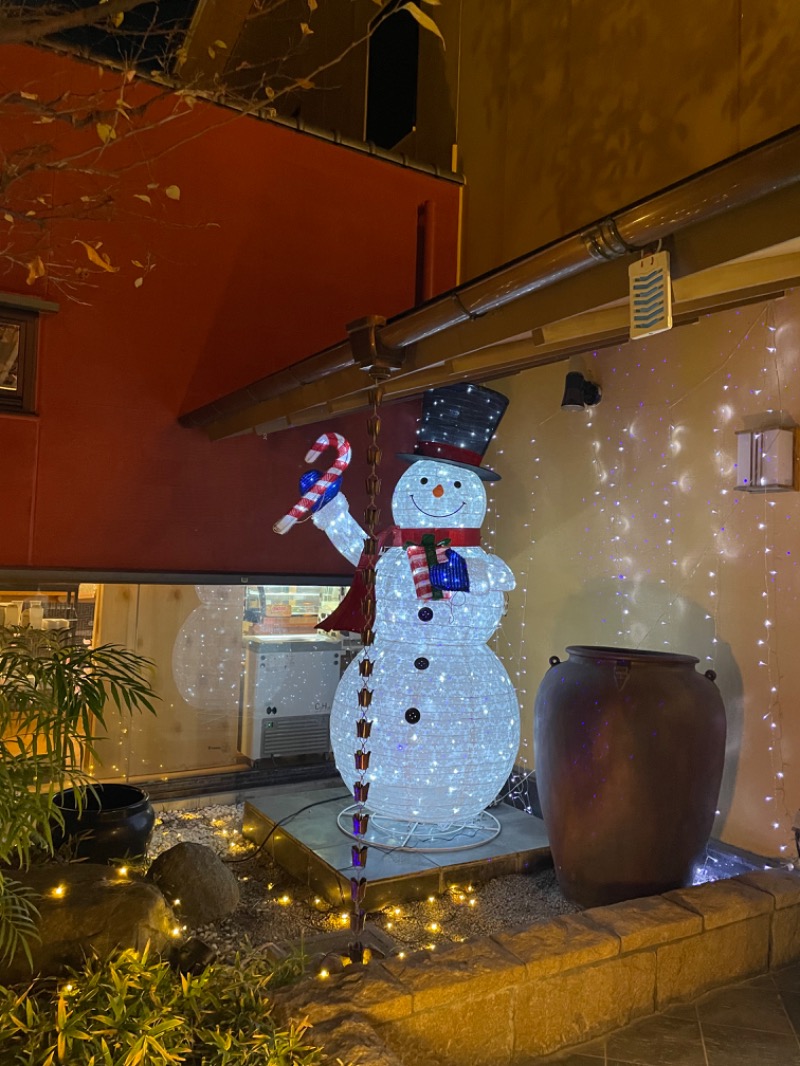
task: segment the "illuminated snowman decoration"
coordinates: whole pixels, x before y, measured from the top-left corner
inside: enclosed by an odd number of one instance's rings
[[[479,464],[508,402],[501,394],[475,385],[459,384],[427,391],[415,454],[400,456],[411,463],[393,490],[392,511],[396,527],[376,566],[375,641],[368,654],[374,661],[369,770],[369,808],[373,814],[406,822],[444,826],[469,824],[494,800],[510,774],[519,744],[519,709],[515,690],[501,662],[486,645],[504,614],[504,594],[515,587],[514,576],[506,564],[480,547],[480,532],[487,506],[484,482],[500,478]],[[359,779],[354,764],[358,693],[363,684],[358,665],[364,650],[340,679],[331,714],[331,737],[337,767],[349,788]],[[365,536],[340,493],[312,517],[346,559],[358,564]],[[427,533],[429,566],[419,565],[422,539]]]

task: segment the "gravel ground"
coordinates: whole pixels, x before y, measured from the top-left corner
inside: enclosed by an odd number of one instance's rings
[[[344,907],[335,908],[309,891],[274,864],[263,852],[247,856],[256,849],[241,836],[243,805],[213,805],[190,811],[166,811],[159,814],[149,850],[150,859],[183,840],[208,845],[230,864],[239,881],[241,898],[238,908],[228,919],[191,931],[212,947],[224,959],[248,946],[258,952],[267,952],[271,946],[347,929],[349,919]],[[395,939],[398,951],[431,950],[443,943],[461,941],[579,910],[562,897],[551,869],[531,876],[514,875],[499,877],[480,886],[465,886],[429,900],[404,904],[369,915],[369,923]]]

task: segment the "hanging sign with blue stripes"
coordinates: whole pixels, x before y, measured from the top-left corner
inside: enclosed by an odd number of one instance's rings
[[[638,339],[656,334],[672,328],[672,295],[668,251],[661,251],[653,255],[647,256],[629,266],[630,304],[630,339]]]

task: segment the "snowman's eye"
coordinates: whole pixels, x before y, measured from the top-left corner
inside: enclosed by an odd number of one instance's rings
[[[460,481],[456,481],[455,483],[454,481],[454,486],[456,489],[460,489],[462,484]]]
[[[428,483],[428,477],[424,477],[420,479],[420,484],[424,485]]]

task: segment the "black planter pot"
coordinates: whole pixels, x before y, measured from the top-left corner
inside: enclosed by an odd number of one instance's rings
[[[65,841],[73,842],[73,856],[100,863],[145,856],[155,821],[155,814],[147,793],[138,787],[125,784],[100,784],[81,789],[82,802],[79,814],[75,789],[64,790],[55,797],[55,803],[64,817],[64,829],[54,824],[52,828],[54,845],[58,847]]]

